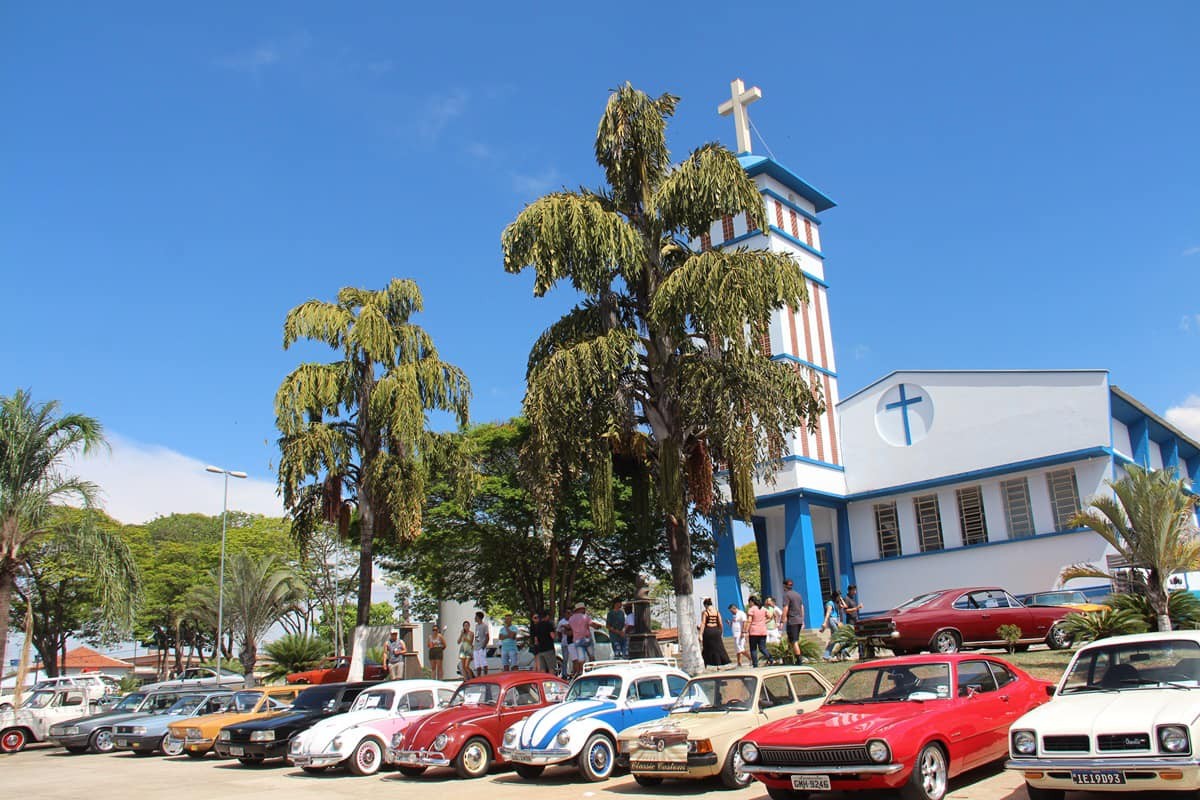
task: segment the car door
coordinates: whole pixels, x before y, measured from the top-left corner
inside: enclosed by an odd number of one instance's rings
[[[674,702],[665,690],[663,676],[656,675],[637,678],[630,683],[626,703],[621,715],[621,727],[612,726],[617,730],[661,717],[666,709]]]
[[[790,679],[796,698],[797,707],[796,713],[813,711],[823,703],[831,687],[816,674],[808,672],[796,672],[791,675]]]
[[[761,680],[758,691],[758,707],[761,715],[767,722],[794,715],[798,707],[791,683],[785,673],[766,677]]]
[[[543,704],[543,698],[538,681],[530,681],[511,686],[505,693],[500,704],[496,727],[493,733],[497,740],[507,728],[529,714],[531,710]]]
[[[1009,695],[999,691],[992,671],[986,659],[959,661],[956,672],[956,693],[960,708],[960,721],[964,721],[964,766],[969,769],[989,762],[1003,756],[1007,749]]]

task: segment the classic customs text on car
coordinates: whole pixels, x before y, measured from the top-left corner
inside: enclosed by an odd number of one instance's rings
[[[740,738],[762,724],[813,710],[823,702],[831,687],[824,677],[808,667],[787,666],[752,670],[739,670],[699,676],[689,682],[665,718],[630,727],[620,732],[618,743],[618,766],[631,770],[641,786],[657,786],[665,778],[702,779],[718,775],[727,788],[743,788],[753,780],[744,770],[737,744]]]
[[[568,685],[557,676],[544,673],[513,671],[478,677],[461,684],[446,708],[417,721],[393,737],[388,759],[397,765],[403,774],[413,777],[423,774],[427,768],[452,766],[461,777],[470,778],[484,776],[494,763],[503,763],[504,759],[499,750],[504,732],[514,724],[541,709],[562,701]],[[516,769],[539,773],[542,768],[518,764]]]
[[[183,752],[194,758],[202,758],[211,751],[221,729],[229,725],[272,715],[288,709],[303,687],[296,686],[268,686],[234,692],[227,708],[221,712],[173,722],[167,727],[172,739],[183,741]]]
[[[103,689],[87,686],[78,686],[63,683],[52,688],[34,691],[23,698],[19,708],[0,711],[0,753],[16,753],[32,742],[48,741],[52,726],[85,715],[94,714],[101,710],[99,702]]]
[[[1048,682],[1037,680],[998,657],[958,654],[902,657],[869,662],[847,671],[820,708],[800,716],[770,723],[747,734],[739,746],[745,769],[765,785],[772,800],[793,800],[813,792],[898,789],[905,800],[942,800],[950,777],[1006,756],[1008,726],[1027,711],[1048,700]]]
[[[500,751],[502,756],[514,764],[522,778],[536,778],[546,766],[575,761],[585,779],[595,781],[609,778],[615,766],[617,732],[633,725],[663,717],[688,682],[688,676],[667,659],[645,659],[628,661],[587,663],[583,674],[574,680],[563,703],[539,711],[507,728]]]
[[[322,720],[291,738],[287,760],[309,772],[320,772],[329,767],[345,765],[352,774],[362,776],[376,774],[385,760],[385,751],[393,736],[422,717],[434,713],[440,705],[447,704],[454,693],[455,684],[427,679],[410,679],[376,684],[358,695],[348,711]]]
[[[146,755],[158,752],[171,756],[180,755],[184,749],[184,740],[172,738],[168,727],[172,722],[222,712],[227,708],[234,694],[225,690],[201,691],[182,693],[174,704],[165,710],[136,716],[117,724],[114,729],[113,741],[115,750],[127,750]]]
[[[328,658],[318,667],[308,670],[290,674],[286,676],[286,682],[294,684],[310,684],[314,685],[345,682],[349,674],[351,659],[348,655]],[[386,668],[375,662],[365,661],[363,668],[363,680],[368,681],[378,681],[386,678],[388,674]]]
[[[138,691],[125,696],[110,710],[89,716],[74,718],[50,727],[50,741],[65,747],[70,753],[108,753],[114,749],[113,732],[115,725],[137,716],[164,711],[174,705],[181,695],[177,689],[155,692]]]
[[[1013,722],[1009,737],[1011,759],[1006,767],[1023,774],[1030,800],[1062,800],[1066,791],[1117,792],[1185,791],[1194,797],[1200,787],[1200,631],[1172,631],[1106,638],[1078,650],[1050,701]]]
[[[1014,625],[1022,631],[1017,649],[1025,649],[1030,645],[1044,642],[1053,649],[1063,649],[1070,644],[1069,636],[1061,624],[1062,619],[1075,609],[1049,606],[1025,607],[1010,594],[1000,588],[962,588],[935,591],[915,597],[882,615],[859,621],[855,627],[857,638],[866,644],[891,650],[898,655],[922,652],[953,653],[966,648],[1006,645],[997,631],[1001,625]]]
[[[213,749],[221,757],[236,757],[243,765],[259,764],[268,758],[286,758],[292,737],[324,718],[347,711],[359,693],[378,684],[367,682],[346,684],[324,684],[304,689],[296,698],[289,710],[276,715],[227,726],[220,731]]]

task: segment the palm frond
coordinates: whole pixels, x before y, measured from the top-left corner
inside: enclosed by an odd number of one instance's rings
[[[694,150],[691,156],[666,175],[654,193],[653,208],[661,218],[667,230],[683,229],[692,239],[709,230],[714,221],[726,215],[748,213],[750,230],[767,230],[767,219],[764,204],[758,188],[742,167],[733,153],[718,144],[711,143]]]

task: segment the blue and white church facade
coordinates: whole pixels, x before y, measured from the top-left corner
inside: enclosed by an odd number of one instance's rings
[[[812,431],[796,430],[788,438],[788,452],[773,469],[773,480],[758,484],[753,527],[765,593],[779,596],[787,576],[805,600],[808,627],[819,626],[827,593],[856,583],[866,612],[883,611],[927,590],[966,585],[999,585],[1016,594],[1053,589],[1064,566],[1082,562],[1116,566],[1115,554],[1099,536],[1067,522],[1129,464],[1176,470],[1194,490],[1200,489],[1200,444],[1111,382],[1108,370],[895,371],[841,398],[830,315],[831,289],[822,245],[821,214],[835,207],[832,200],[774,159],[751,154],[744,105],[762,95],[736,81],[731,102],[738,125],[739,161],[761,190],[769,222],[767,230],[749,230],[745,215],[716,221],[697,244],[701,248],[737,246],[790,253],[806,279],[809,299],[802,307],[777,310],[761,347],[772,359],[796,365],[821,389],[829,409]],[[743,601],[731,527],[717,533],[716,585],[720,609]],[[1074,581],[1072,588],[1095,587],[1094,581]]]

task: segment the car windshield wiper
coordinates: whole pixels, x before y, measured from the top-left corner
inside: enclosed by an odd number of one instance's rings
[[[1083,685],[1064,687],[1061,693],[1065,694],[1068,693],[1096,691],[1105,692],[1114,692],[1119,690],[1114,687],[1108,687],[1097,684],[1085,684]]]

